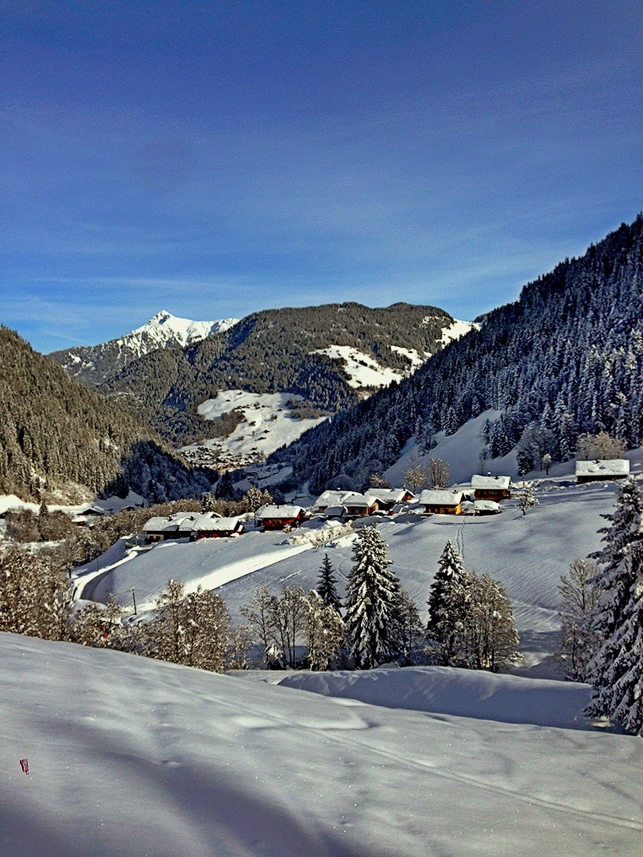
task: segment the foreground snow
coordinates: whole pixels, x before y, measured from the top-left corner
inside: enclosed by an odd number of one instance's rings
[[[121,654],[0,634],[1,713],[0,853],[6,857],[324,857],[433,857],[438,855],[516,857],[617,855],[639,857],[643,829],[642,740],[628,736],[480,720],[377,707],[346,699],[333,699],[276,686],[210,674]],[[29,758],[30,777],[20,772],[19,759]]]

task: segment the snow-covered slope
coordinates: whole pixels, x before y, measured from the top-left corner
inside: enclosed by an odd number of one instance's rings
[[[123,336],[95,346],[82,346],[52,353],[49,356],[58,362],[70,374],[85,383],[96,386],[107,380],[133,360],[154,350],[173,347],[181,348],[198,342],[216,333],[225,331],[236,323],[238,319],[225,319],[214,321],[194,321],[174,316],[166,311],[161,311],[145,324]]]
[[[544,649],[550,651],[559,623],[558,617],[560,576],[567,573],[570,562],[600,548],[599,528],[605,524],[601,515],[612,511],[617,486],[598,484],[561,488],[554,484],[536,491],[541,504],[524,517],[513,500],[504,504],[501,515],[486,517],[433,516],[425,519],[411,514],[377,520],[390,549],[394,570],[424,616],[427,597],[439,557],[448,538],[461,547],[467,567],[479,573],[487,573],[503,583],[514,606],[518,630],[525,635],[524,646],[529,647],[535,639],[543,640]],[[279,591],[283,585],[300,585],[309,590],[316,583],[324,552],[328,552],[342,587],[352,564],[350,535],[328,545],[291,554],[287,534],[250,532],[234,540],[205,540],[193,543],[164,542],[108,571],[102,559],[99,564],[105,574],[92,590],[92,597],[104,602],[111,591],[123,605],[131,605],[131,588],[135,586],[137,601],[151,603],[171,577],[179,577],[193,588],[199,584],[221,587],[218,591],[235,616],[260,585]],[[96,564],[92,563],[88,571],[95,572]]]
[[[219,391],[216,399],[210,399],[200,404],[196,411],[207,420],[213,420],[236,409],[244,415],[244,421],[237,426],[232,434],[224,438],[211,439],[182,448],[182,452],[190,459],[201,464],[215,463],[219,466],[230,464],[239,467],[261,460],[282,446],[291,443],[307,430],[322,422],[324,418],[294,418],[288,402],[296,401],[298,397],[288,393],[259,394],[238,390]]]
[[[595,857],[606,854],[639,857],[643,826],[643,742],[636,737],[492,721],[373,706],[185,668],[123,654],[0,634],[1,723],[0,736],[0,853],[5,857],[350,857],[433,857],[437,855],[523,857]],[[29,759],[30,776],[23,775],[18,760]]]

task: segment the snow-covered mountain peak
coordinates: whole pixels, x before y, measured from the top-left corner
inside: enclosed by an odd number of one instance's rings
[[[120,339],[124,341],[148,338],[158,342],[158,348],[166,344],[185,346],[202,340],[213,334],[227,330],[239,320],[233,318],[210,321],[195,321],[174,316],[166,310],[162,310],[145,324]]]

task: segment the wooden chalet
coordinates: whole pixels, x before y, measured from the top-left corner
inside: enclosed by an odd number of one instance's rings
[[[511,481],[510,476],[472,475],[471,484],[474,494],[475,500],[490,500],[498,502],[511,497],[510,487]]]
[[[190,535],[190,540],[195,541],[207,538],[214,538],[231,537],[236,535],[240,535],[243,531],[243,525],[240,517],[219,517],[213,518],[205,515],[201,515],[194,521]]]
[[[376,501],[378,505],[378,510],[392,513],[395,506],[404,505],[413,499],[414,495],[408,490],[404,488],[397,489],[391,488],[369,488],[364,493],[365,497]]]
[[[267,505],[258,510],[255,515],[257,521],[264,529],[268,530],[291,529],[300,526],[305,517],[306,513],[302,507],[291,505]]]
[[[378,501],[365,495],[353,494],[345,499],[343,503],[346,513],[346,517],[351,518],[366,517],[378,510]]]
[[[428,514],[447,514],[458,515],[462,513],[461,502],[462,504],[462,492],[453,492],[445,490],[427,490],[422,491],[419,500],[420,504],[424,506],[424,512]]]
[[[615,460],[600,460],[586,461],[582,460],[576,461],[576,466],[575,471],[577,483],[580,484],[591,482],[623,479],[628,477],[630,473],[630,462],[626,459],[617,459]]]
[[[176,513],[168,517],[152,517],[143,525],[142,530],[145,536],[146,544],[173,539],[186,538],[190,537],[195,520],[201,516],[197,513],[184,512],[186,513]]]
[[[322,493],[315,503],[315,510],[323,514],[325,513],[327,508],[331,507],[344,506],[346,499],[353,497],[357,497],[361,496],[358,492],[342,490],[327,490]]]

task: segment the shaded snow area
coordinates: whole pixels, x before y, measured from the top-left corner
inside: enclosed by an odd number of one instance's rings
[[[384,476],[392,485],[401,485],[404,481],[404,472],[407,468],[426,463],[429,458],[440,458],[448,463],[451,471],[451,481],[457,483],[470,481],[472,475],[481,471],[480,462],[480,454],[484,444],[481,434],[487,419],[494,421],[500,416],[501,411],[487,410],[477,417],[468,421],[453,434],[448,436],[442,431],[435,434],[434,438],[436,445],[429,453],[423,453],[412,438],[407,442],[398,461],[384,472]],[[484,461],[482,469],[495,475],[508,475],[514,478],[518,476],[515,451],[504,457]]]
[[[524,517],[514,501],[504,502],[499,516],[475,517],[436,515],[425,518],[407,512],[394,518],[374,518],[388,544],[394,571],[426,619],[426,602],[439,557],[448,538],[461,548],[466,567],[478,573],[487,573],[503,583],[513,604],[519,631],[547,635],[557,631],[560,575],[568,573],[569,564],[577,557],[584,557],[601,546],[597,530],[605,524],[601,515],[612,511],[618,487],[612,483],[562,488],[553,486],[536,491],[541,503]],[[138,603],[151,602],[172,577],[195,585],[222,586],[218,591],[236,618],[242,605],[248,602],[256,588],[265,585],[278,592],[284,585],[301,585],[307,590],[315,586],[324,553],[328,551],[332,564],[337,570],[341,591],[352,564],[351,547],[354,536],[344,536],[318,549],[308,545],[294,547],[285,533],[252,531],[234,539],[204,540],[194,543],[166,542],[136,554],[99,578],[93,595],[84,592],[82,596],[104,601],[111,590],[122,604],[131,604],[131,588],[135,586]]]
[[[290,673],[279,685],[339,698],[354,699],[372,705],[454,715],[510,723],[529,723],[534,725],[586,729],[591,727],[582,712],[591,700],[591,689],[589,685],[492,674],[480,671],[431,666],[351,672]]]
[[[198,406],[198,413],[207,420],[215,419],[236,409],[243,412],[245,420],[236,427],[233,433],[226,438],[209,440],[186,447],[184,451],[194,450],[200,446],[213,449],[219,448],[233,456],[246,456],[259,453],[267,456],[282,446],[291,443],[307,430],[321,423],[326,418],[306,419],[294,419],[287,404],[290,400],[297,400],[297,396],[289,393],[257,394],[239,390],[219,391],[217,398],[208,400]]]
[[[640,857],[643,828],[643,742],[636,737],[495,721],[381,707],[208,673],[118,653],[0,634],[1,711],[0,852],[4,857],[332,857],[476,857],[486,854],[496,857],[593,857],[598,854]],[[18,764],[28,757],[31,773],[25,777]],[[456,671],[452,699],[460,698]],[[415,670],[398,671],[413,683]]]

